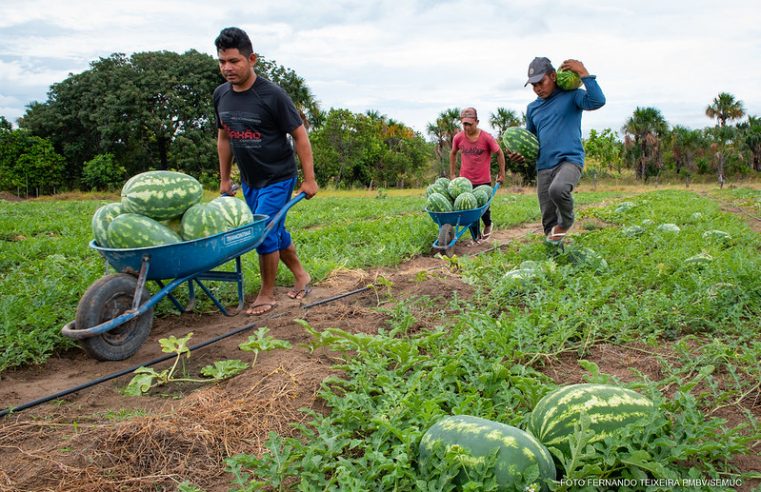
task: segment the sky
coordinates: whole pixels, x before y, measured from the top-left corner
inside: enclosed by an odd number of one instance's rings
[[[134,0],[124,1],[46,0],[1,0],[0,5],[0,114],[14,124],[32,101],[45,102],[50,85],[89,68],[91,62],[111,54],[166,50],[182,53],[191,49],[217,57],[213,42],[222,27],[237,26],[248,32],[257,53],[294,71],[303,78],[323,109],[345,108],[357,113],[373,110],[405,124],[426,135],[426,127],[448,108],[477,107],[481,127],[490,130],[489,116],[502,106],[521,115],[536,96],[526,83],[528,63],[536,56],[547,56],[556,67],[565,59],[579,59],[597,79],[608,101],[604,108],[583,115],[582,133],[609,128],[618,132],[637,107],[657,107],[669,124],[701,129],[714,124],[705,114],[705,109],[720,92],[732,93],[750,115],[761,115],[761,10],[754,0],[624,0],[522,0],[500,1],[472,0],[276,0],[236,2],[197,0]]]

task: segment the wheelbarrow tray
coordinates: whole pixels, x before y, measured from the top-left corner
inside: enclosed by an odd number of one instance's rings
[[[153,247],[122,249],[100,247],[94,240],[89,243],[90,247],[98,251],[117,272],[137,275],[141,268],[144,258],[149,257],[150,267],[145,280],[156,280],[186,277],[198,272],[204,272],[223,264],[259,246],[265,238],[265,229],[270,216],[257,214],[251,223],[214,235],[199,239],[172,244]]]

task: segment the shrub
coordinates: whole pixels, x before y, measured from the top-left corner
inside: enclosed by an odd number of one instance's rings
[[[106,190],[111,191],[120,188],[124,182],[126,171],[125,167],[120,165],[114,161],[114,156],[110,153],[99,154],[84,164],[81,182],[82,187],[94,190]]]

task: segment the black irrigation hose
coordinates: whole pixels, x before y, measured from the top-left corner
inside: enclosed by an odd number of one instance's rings
[[[317,301],[310,304],[303,305],[302,308],[306,309],[338,300],[343,298],[363,292],[371,289],[371,287],[364,287],[358,289],[334,296],[322,299]]]
[[[57,399],[90,387],[125,375],[133,372],[140,367],[145,367],[154,365],[177,356],[173,353],[152,360],[87,382],[60,392],[14,407],[10,407],[0,410],[0,418],[12,413],[16,413],[52,400]],[[207,346],[229,337],[254,328],[256,326],[254,323],[247,325],[193,346],[189,348],[191,352]]]

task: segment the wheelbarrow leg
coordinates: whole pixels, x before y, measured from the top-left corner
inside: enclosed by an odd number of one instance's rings
[[[439,251],[443,252],[446,256],[451,257],[454,251],[455,235],[454,227],[449,224],[442,224],[439,229],[438,239],[436,243]]]

